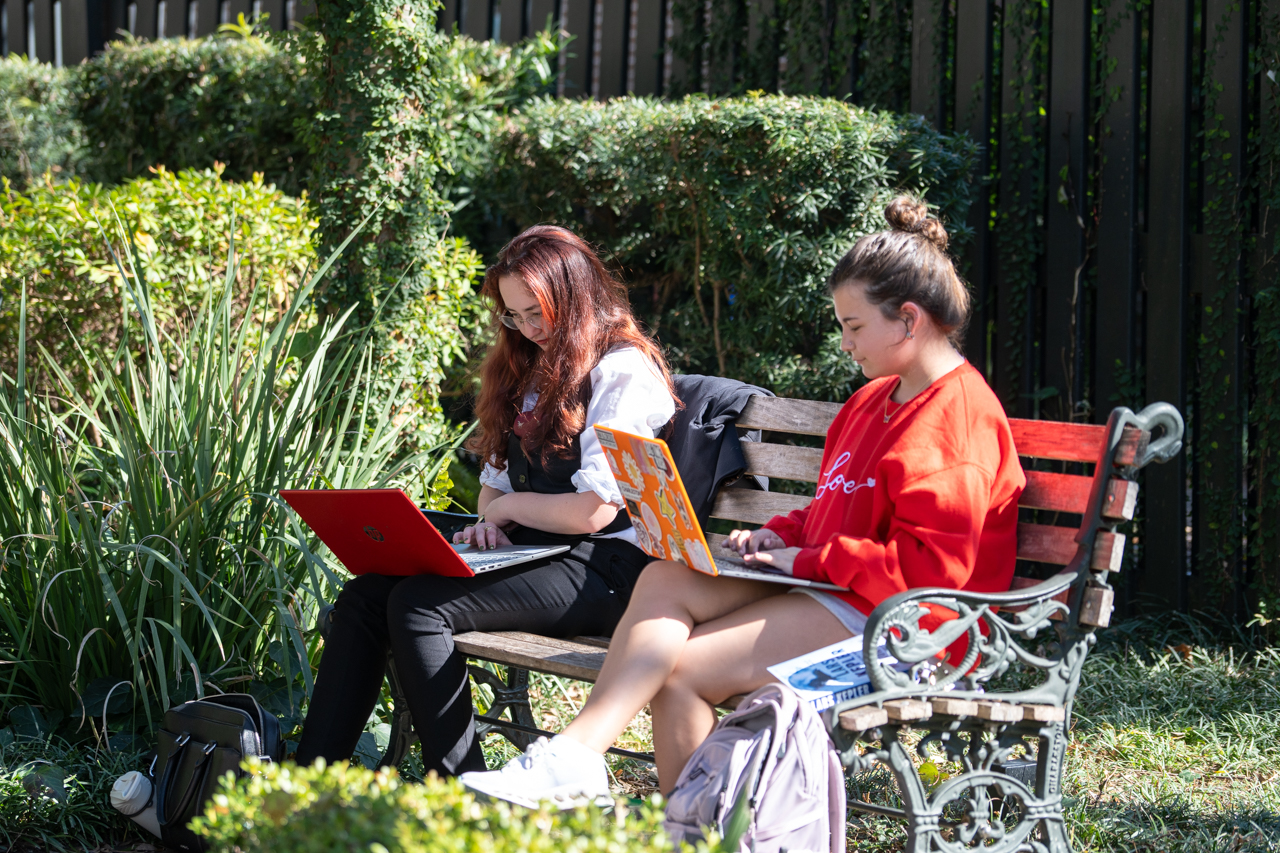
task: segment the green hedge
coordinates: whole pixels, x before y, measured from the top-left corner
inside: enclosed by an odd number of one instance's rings
[[[83,128],[76,116],[77,78],[74,69],[56,69],[47,64],[33,63],[18,55],[0,58],[0,176],[8,177],[15,186],[24,189],[47,171],[60,180],[74,177],[79,171],[86,153]]]
[[[514,808],[504,803],[482,804],[456,780],[443,781],[432,775],[422,785],[402,783],[394,770],[373,771],[340,763],[327,768],[321,761],[314,768],[250,763],[256,774],[235,783],[226,775],[196,829],[210,841],[213,850],[243,853],[310,853],[317,851],[356,850],[389,853],[435,853],[442,851],[473,853],[635,853],[673,849],[661,829],[662,815],[659,801],[642,804],[638,809],[617,808],[611,814],[592,807],[566,812]],[[720,848],[700,844],[697,850],[710,853]]]
[[[84,377],[78,350],[111,352],[121,341],[127,327],[122,321],[124,271],[116,259],[127,259],[131,243],[137,245],[138,279],[146,282],[160,332],[172,333],[180,316],[197,307],[212,282],[225,278],[230,237],[234,234],[238,263],[232,273],[237,285],[237,304],[242,308],[254,284],[270,295],[263,310],[278,313],[289,301],[315,257],[310,239],[315,223],[304,200],[294,199],[258,180],[231,183],[212,170],[171,173],[161,169],[152,179],[136,179],[111,189],[75,180],[62,184],[37,184],[23,194],[9,189],[0,195],[0,372],[15,376],[19,297],[23,285],[28,290],[28,333],[74,376]],[[131,342],[140,343],[141,329],[134,323]]]
[[[172,171],[211,168],[217,161],[224,164],[227,179],[249,180],[255,172],[294,195],[308,184],[309,155],[296,137],[295,124],[306,121],[314,114],[315,100],[312,84],[300,54],[278,39],[226,34],[197,40],[177,39],[114,42],[101,54],[82,66],[78,83],[78,114],[90,147],[89,178],[110,184],[147,173],[151,166],[165,165]]]
[[[683,371],[729,375],[765,384],[781,394],[836,400],[845,399],[855,378],[840,348],[824,284],[836,261],[860,235],[885,228],[882,211],[892,196],[903,189],[924,195],[947,223],[960,253],[969,234],[963,225],[974,190],[970,177],[977,147],[966,138],[939,134],[920,117],[868,111],[835,100],[757,95],[720,101],[697,96],[673,103],[621,98],[604,104],[541,98],[512,116],[496,141],[493,171],[485,187],[485,199],[521,227],[550,220],[574,228],[609,251],[633,289],[633,302]]]

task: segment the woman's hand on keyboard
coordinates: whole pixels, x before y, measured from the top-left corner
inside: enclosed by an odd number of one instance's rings
[[[794,560],[801,549],[797,547],[758,551],[751,554],[744,555],[743,560],[747,565],[765,565],[779,570],[789,575],[793,575]]]
[[[760,551],[786,548],[786,544],[778,534],[771,530],[764,528],[754,530],[736,530],[731,532],[723,543],[723,548],[736,552],[744,557]]]
[[[470,544],[479,550],[485,550],[498,547],[507,546],[512,544],[504,531],[494,523],[487,521],[482,521],[475,525],[466,527],[461,531],[454,534],[453,539],[454,544]]]

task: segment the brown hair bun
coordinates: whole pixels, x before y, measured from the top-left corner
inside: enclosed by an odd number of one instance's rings
[[[947,247],[949,239],[946,229],[938,219],[929,215],[927,204],[909,196],[901,196],[894,199],[885,210],[884,216],[892,230],[908,233],[919,234],[939,249],[945,251]]]
[[[970,309],[969,294],[946,251],[949,236],[939,219],[929,215],[927,205],[907,195],[894,198],[883,214],[892,229],[863,236],[838,262],[828,281],[830,292],[855,282],[864,286],[867,299],[891,320],[899,317],[904,302],[911,301],[921,306],[958,349]]]

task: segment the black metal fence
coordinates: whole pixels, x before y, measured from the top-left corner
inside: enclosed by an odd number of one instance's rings
[[[988,190],[970,219],[976,233],[968,264],[980,308],[968,345],[1011,410],[1023,415],[1100,421],[1115,403],[1173,401],[1189,420],[1187,450],[1174,462],[1146,474],[1143,533],[1127,590],[1130,600],[1184,609],[1217,604],[1247,622],[1260,596],[1273,602],[1277,581],[1277,392],[1276,233],[1270,214],[1275,201],[1277,24],[1280,3],[1224,0],[1159,0],[1148,2],[954,0],[917,3],[910,106],[943,127],[963,130],[986,143]]]

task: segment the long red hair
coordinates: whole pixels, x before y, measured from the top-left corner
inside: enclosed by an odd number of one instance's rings
[[[508,439],[528,389],[539,393],[531,424],[524,432],[521,445],[528,457],[537,453],[544,462],[553,456],[568,457],[575,439],[585,428],[586,405],[590,398],[589,375],[601,358],[613,348],[625,344],[639,349],[661,374],[675,399],[669,369],[659,347],[635,322],[624,285],[614,278],[586,242],[565,228],[543,225],[526,229],[503,248],[496,263],[487,269],[481,292],[490,301],[496,338],[480,368],[481,388],[476,405],[479,428],[466,447],[499,467],[507,461]],[[502,325],[499,318],[506,310],[498,283],[505,276],[519,276],[538,300],[549,337],[545,351],[519,332]]]

